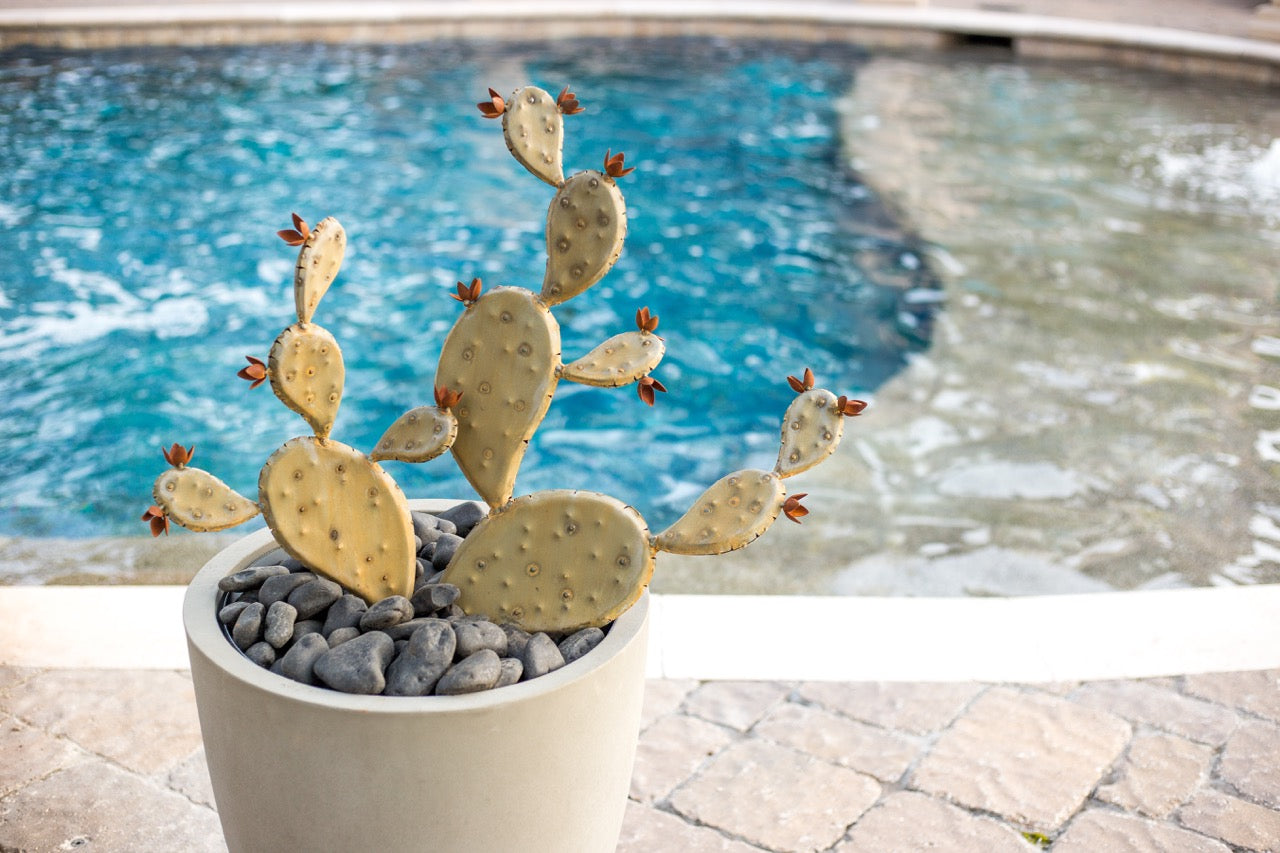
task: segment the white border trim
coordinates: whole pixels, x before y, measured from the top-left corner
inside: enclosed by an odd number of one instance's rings
[[[243,24],[277,25],[372,24],[388,25],[441,22],[584,21],[616,20],[694,22],[804,23],[1032,38],[1168,51],[1187,54],[1280,63],[1280,45],[1257,40],[1165,28],[1015,13],[918,6],[851,4],[817,0],[784,4],[775,0],[742,0],[732,3],[710,0],[497,0],[461,3],[384,0],[357,2],[327,0],[323,2],[248,3],[242,2],[181,2],[170,4],[30,7],[0,9],[0,28],[61,27],[117,27]]]
[[[1066,681],[1280,668],[1280,585],[984,599],[858,598],[842,597],[652,595],[648,676],[662,678],[869,681],[964,681],[1023,682]],[[0,666],[124,669],[185,669],[189,666],[181,618],[184,586],[110,586],[88,587],[0,587]]]

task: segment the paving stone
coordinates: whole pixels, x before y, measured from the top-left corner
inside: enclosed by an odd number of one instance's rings
[[[772,850],[799,851],[824,850],[842,838],[846,829],[877,801],[881,788],[872,778],[782,746],[759,740],[745,740],[731,745],[669,797],[675,811],[697,822],[722,829],[749,842]]]
[[[644,803],[652,803],[661,800],[708,759],[731,742],[733,736],[723,728],[702,720],[674,713],[660,719],[642,733],[638,742],[630,791],[631,798]]]
[[[1189,694],[1218,703],[1227,705],[1280,723],[1280,669],[1258,671],[1189,675],[1184,678],[1184,691]]]
[[[783,700],[790,691],[788,687],[772,682],[750,681],[716,681],[705,683],[688,696],[684,704],[685,713],[742,731],[746,731],[767,712],[770,707]]]
[[[1167,824],[1158,823],[1133,816],[1096,810],[1088,810],[1078,815],[1052,846],[1053,853],[1154,853],[1230,853],[1230,849],[1220,842]]]
[[[927,734],[945,728],[985,687],[971,683],[841,683],[807,682],[799,686],[799,693],[806,699],[847,716],[886,728],[897,729],[917,734]]]
[[[692,825],[673,815],[632,801],[628,801],[618,845],[614,853],[654,853],[658,851],[679,851],[683,853],[759,853],[759,848],[728,838],[711,828]]]
[[[216,806],[203,747],[163,775],[162,784],[196,803],[216,810]]]
[[[42,671],[36,668],[17,666],[0,666],[0,693],[18,685]]]
[[[65,739],[56,737],[40,729],[32,727],[13,717],[0,716],[0,798],[57,771],[80,763],[88,758],[87,754]]]
[[[1124,748],[1131,735],[1131,727],[1118,717],[1051,696],[995,687],[982,696],[938,740],[910,777],[910,787],[971,807],[995,813],[1015,823],[1048,833],[1063,824],[1080,806]]]
[[[90,752],[107,757],[129,769],[149,776],[168,769],[188,756],[202,743],[191,680],[171,671],[65,669],[45,671],[28,681],[20,691],[0,697],[0,709],[56,735],[63,735]]]
[[[1230,709],[1201,700],[1185,696],[1168,689],[1140,681],[1106,681],[1086,684],[1070,696],[1071,700],[1093,708],[1112,712],[1135,722],[1143,722],[1162,730],[1181,735],[1195,741],[1217,746],[1223,744],[1237,725],[1237,716]]]
[[[1230,844],[1265,853],[1280,853],[1280,813],[1213,790],[1202,790],[1191,802],[1178,811],[1177,816],[1182,825]]]
[[[1038,849],[1024,840],[1020,833],[992,819],[977,816],[951,805],[916,792],[903,791],[891,795],[866,813],[850,830],[847,840],[835,848],[834,853],[872,853],[876,851],[914,851],[937,850],[949,853],[1032,853]]]
[[[773,708],[752,730],[753,735],[805,752],[816,757],[866,773],[886,782],[896,782],[920,753],[921,747],[905,736],[842,717],[819,708],[788,702]]]
[[[214,812],[97,758],[58,772],[0,800],[0,850],[43,851],[75,850],[87,853],[129,853],[147,851],[181,851],[185,853],[227,853],[218,819]]]
[[[1167,733],[1134,737],[1115,781],[1100,787],[1095,796],[1102,801],[1154,818],[1166,817],[1182,804],[1188,801],[1206,774],[1213,759],[1214,749]]]
[[[1219,763],[1217,775],[1244,796],[1275,809],[1280,809],[1280,726],[1252,720],[1243,722],[1226,744]]]
[[[698,686],[698,682],[693,680],[661,679],[648,679],[645,684],[640,729],[644,730],[659,718],[675,711],[680,708],[686,696]]]

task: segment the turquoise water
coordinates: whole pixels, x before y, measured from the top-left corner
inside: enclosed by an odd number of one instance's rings
[[[555,91],[570,82],[588,111],[566,121],[566,171],[599,167],[605,150],[624,151],[637,172],[622,182],[631,217],[621,262],[596,288],[557,309],[567,362],[612,334],[630,329],[641,304],[660,316],[669,354],[655,374],[670,390],[651,411],[628,388],[605,391],[563,383],[525,461],[516,491],[553,487],[595,488],[635,504],[653,525],[672,520],[711,482],[737,467],[773,465],[780,415],[792,396],[784,377],[810,366],[837,393],[866,394],[901,368],[908,353],[927,346],[937,284],[912,241],[841,161],[835,100],[848,90],[865,57],[851,48],[738,48],[711,41],[529,45],[312,46],[0,55],[0,535],[67,536],[144,533],[139,518],[169,442],[197,445],[196,463],[250,495],[261,463],[283,441],[308,429],[264,388],[251,392],[235,375],[248,353],[262,357],[292,316],[291,273],[295,253],[273,235],[295,210],[312,222],[333,214],[350,237],[346,264],[316,316],[344,348],[348,381],[334,436],[366,451],[401,411],[428,402],[440,344],[459,311],[448,295],[458,279],[539,287],[544,259],[542,228],[551,190],[511,160],[496,124],[482,120],[473,105],[490,85],[505,93],[528,81]],[[418,466],[388,464],[409,495],[470,496],[470,489],[449,459]]]

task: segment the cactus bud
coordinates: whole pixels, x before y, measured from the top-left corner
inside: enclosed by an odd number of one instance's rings
[[[866,408],[867,404],[865,401],[854,399],[842,395],[837,398],[837,411],[842,415],[851,417],[858,416]]]
[[[667,390],[661,382],[649,376],[644,376],[639,381],[637,388],[638,394],[641,400],[651,407],[656,403],[655,390],[660,391],[665,393]]]
[[[798,393],[803,393],[812,389],[815,385],[815,378],[812,370],[806,367],[803,375],[803,379],[798,379],[793,376],[787,376],[787,381],[792,388]]]
[[[569,86],[565,86],[557,97],[556,104],[562,114],[567,115],[572,115],[583,112],[584,108],[580,106],[576,94],[570,91]]]
[[[176,468],[181,469],[193,458],[194,452],[194,445],[185,449],[180,445],[174,442],[169,449],[162,449],[162,453],[167,463]]]
[[[252,356],[244,356],[250,365],[237,372],[237,376],[250,382],[250,390],[255,389],[267,379],[267,368],[264,362]]]
[[[464,285],[460,280],[456,286],[457,291],[456,295],[451,294],[452,298],[463,303],[465,305],[470,305],[480,298],[482,287],[482,280],[478,277],[474,277],[469,285]]]
[[[506,107],[504,99],[492,88],[489,88],[490,101],[478,102],[477,107],[485,118],[493,119],[501,117],[505,111]]]
[[[611,148],[606,153],[604,163],[604,170],[606,174],[613,178],[617,178],[625,176],[636,170],[634,167],[624,168],[624,161],[625,155],[621,152],[611,156]]]
[[[298,246],[303,244],[310,235],[310,230],[306,222],[296,213],[292,213],[291,216],[295,229],[290,229],[280,230],[275,233],[290,246]]]
[[[160,506],[152,505],[142,515],[141,520],[149,522],[151,533],[153,537],[157,537],[163,533],[167,535],[169,531],[169,520]]]
[[[660,318],[656,315],[651,315],[647,306],[637,309],[636,318],[636,323],[641,332],[652,332],[656,330]]]
[[[808,495],[806,493],[799,493],[788,497],[784,502],[782,509],[783,514],[790,520],[798,524],[800,523],[800,518],[809,514],[809,510],[800,504],[800,500]]]

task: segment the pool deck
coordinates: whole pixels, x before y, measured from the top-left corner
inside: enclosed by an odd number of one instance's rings
[[[991,600],[733,598],[668,596],[656,598],[643,724],[620,851],[647,853],[718,851],[1031,851],[1280,851],[1280,586]],[[179,587],[0,587],[0,851],[225,851],[207,777],[180,625]],[[933,20],[941,33],[982,25],[995,35],[1048,32],[1110,34],[1112,48],[1159,29],[1165,44],[1208,45],[1245,58],[1250,68],[1280,62],[1277,46],[1254,39],[1263,29],[1251,3],[1202,0],[933,1],[928,4],[804,3],[786,9],[835,9],[866,21]],[[270,7],[169,0],[131,3],[0,0],[0,46],[23,26],[84,36],[97,19],[223,21],[234,6],[240,19]],[[365,17],[419,10],[456,16],[513,7],[512,3],[359,3]],[[358,8],[335,0],[312,0],[312,17]],[[128,617],[139,611],[172,615],[139,630]],[[542,10],[585,5],[563,2],[524,4]],[[596,3],[592,8],[616,11],[628,4]]]

